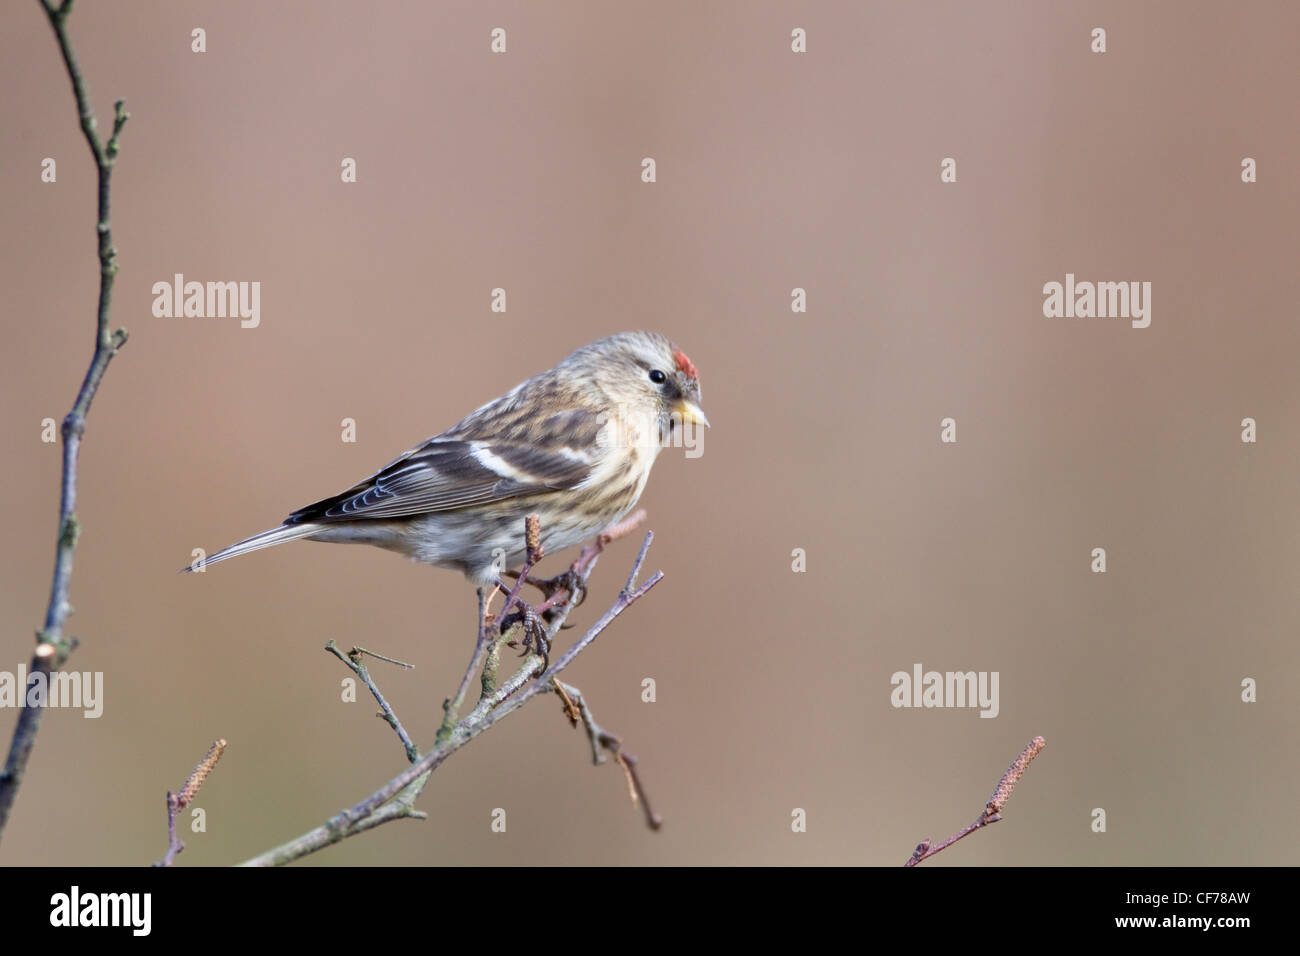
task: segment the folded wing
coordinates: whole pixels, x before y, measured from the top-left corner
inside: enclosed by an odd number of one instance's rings
[[[537,493],[573,488],[587,479],[595,465],[593,444],[575,446],[558,440],[527,443],[505,440],[472,440],[438,437],[420,445],[361,483],[337,495],[298,509],[285,519],[285,525],[373,519],[386,519],[459,509]],[[544,438],[560,438],[552,432]]]

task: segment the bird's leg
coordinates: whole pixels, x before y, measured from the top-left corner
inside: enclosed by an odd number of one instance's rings
[[[499,630],[507,646],[521,648],[520,656],[526,656],[534,647],[543,659],[543,669],[549,665],[549,656],[550,643],[546,626],[550,621],[551,610],[555,602],[551,601],[538,607],[529,604],[518,593],[525,583],[537,584],[533,579],[526,576],[526,568],[520,572],[505,572],[516,578],[516,584],[512,587],[500,586],[507,591],[506,602],[499,616]],[[521,635],[519,640],[514,639],[517,627]]]
[[[573,607],[582,604],[588,594],[582,574],[570,568],[549,579],[527,578],[525,582],[535,587],[543,594],[544,600],[540,605],[533,606],[533,611],[541,616],[549,623],[553,616],[554,608],[568,599],[569,594],[577,594],[577,599]]]
[[[488,609],[498,590],[502,590],[504,585],[500,582],[495,582],[485,601],[481,610],[481,624],[485,624],[493,620],[494,616]],[[506,590],[507,595],[509,590]]]
[[[549,656],[550,644],[545,626],[530,605],[521,602],[522,608],[524,637],[522,643],[523,652],[526,653],[535,644],[537,651],[543,658],[543,670],[549,667]]]
[[[570,568],[551,578],[537,578],[527,575],[523,582],[538,589],[543,595],[544,599],[550,599],[561,590],[572,593],[576,590],[579,594],[579,605],[586,598],[586,589],[582,581],[582,574]],[[559,601],[546,601],[543,605],[535,606],[540,610],[545,611],[559,603]],[[514,571],[506,571],[505,574],[518,579],[521,573]],[[509,594],[511,588],[503,582],[499,586]]]
[[[582,575],[571,568],[550,579],[538,579],[525,575],[519,584],[520,572],[508,571],[503,573],[515,578],[517,583],[511,587],[502,582],[499,586],[509,595],[515,595],[517,589],[527,583],[542,592],[544,599],[540,605],[530,605],[518,596],[508,597],[507,606],[516,608],[524,615],[525,635],[522,645],[525,651],[532,645],[528,638],[530,634],[538,636],[537,646],[544,657],[549,652],[549,641],[545,634],[545,628],[553,621],[557,606],[567,601],[571,593],[579,595],[575,607],[586,599],[587,590]],[[506,617],[504,607],[501,617],[504,633]],[[512,647],[520,646],[520,642],[512,640],[506,643]],[[566,623],[563,628],[572,627]]]

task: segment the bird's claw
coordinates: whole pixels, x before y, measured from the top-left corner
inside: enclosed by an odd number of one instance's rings
[[[549,666],[549,657],[550,643],[545,625],[531,606],[521,601],[518,604],[519,609],[510,615],[503,623],[503,632],[507,632],[517,624],[522,624],[522,641],[510,640],[506,642],[507,646],[520,649],[520,658],[535,650],[543,658],[543,669]]]
[[[549,666],[549,654],[550,646],[547,634],[546,628],[530,606],[525,605],[523,612],[524,634],[522,644],[522,653],[526,654],[535,647],[536,651],[540,654],[543,660],[543,669]]]
[[[549,599],[560,590],[568,591],[570,595],[576,595],[575,608],[583,603],[587,596],[587,588],[582,575],[570,568],[549,579],[533,580],[529,581],[541,590],[545,598]],[[548,616],[553,609],[548,609]]]

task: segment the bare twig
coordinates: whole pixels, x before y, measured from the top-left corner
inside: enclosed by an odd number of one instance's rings
[[[412,666],[354,646],[346,656],[342,653],[333,639],[325,644],[325,650],[334,655],[352,670],[363,682],[381,707],[381,712],[377,715],[386,721],[396,733],[404,748],[408,761],[413,762],[418,758],[419,752],[393,710],[372,679],[367,668],[361,662],[361,656],[367,655],[410,669]]]
[[[647,824],[651,829],[658,830],[663,826],[663,819],[654,812],[636,769],[637,761],[635,756],[623,750],[621,739],[598,725],[582,692],[576,688],[556,680],[554,685],[566,708],[566,715],[575,727],[580,721],[586,730],[592,750],[593,762],[598,765],[605,762],[603,750],[609,750],[623,771],[627,782],[629,797],[634,804],[639,803],[643,810]]]
[[[1017,757],[1001,778],[990,799],[976,821],[937,845],[933,845],[928,838],[917,846],[904,867],[912,867],[979,829],[1002,819],[1001,812],[1028,765],[1046,745],[1045,738],[1036,735]]]
[[[94,354],[72,407],[62,424],[63,449],[60,510],[54,571],[44,625],[37,633],[37,646],[30,665],[31,680],[44,680],[63,664],[77,642],[63,632],[71,608],[68,599],[74,552],[80,531],[76,508],[79,451],[87,414],[109,363],[128,339],[124,328],[109,332],[111,295],[118,268],[110,230],[110,180],[118,149],[118,137],[129,116],[122,101],[116,102],[113,130],[107,144],[102,144],[86,86],[70,44],[66,23],[73,6],[72,0],[65,0],[57,7],[52,0],[41,0],[57,39],[75,97],[80,123],[98,169],[98,210],[96,227],[100,280]],[[0,834],[5,828],[39,729],[44,710],[41,705],[21,708],[4,768],[0,772]]]
[[[556,691],[556,677],[622,613],[662,579],[662,572],[657,572],[637,587],[635,582],[654,535],[648,531],[625,586],[611,607],[558,661],[547,666],[545,657],[535,649],[526,649],[522,664],[511,676],[483,696],[471,712],[440,734],[434,747],[368,797],[297,838],[244,862],[247,866],[268,866],[288,863],[354,835],[394,819],[425,815],[414,810],[413,804],[429,777],[448,757],[537,696]],[[555,608],[546,628],[546,640],[553,640],[579,599],[599,553],[598,548],[589,555],[587,548],[570,569],[578,576],[573,591]],[[620,760],[635,792],[644,795],[635,772],[635,761]]]
[[[349,656],[368,656],[394,665],[406,670],[414,669],[414,665],[378,653],[365,648],[354,646],[349,652]]]
[[[181,789],[178,793],[168,792],[167,797],[169,848],[164,857],[153,866],[168,867],[174,864],[175,857],[184,849],[184,843],[177,838],[175,821],[177,814],[191,803],[201,786],[217,763],[227,745],[226,739],[218,739],[211,746],[205,756],[194,769]]]

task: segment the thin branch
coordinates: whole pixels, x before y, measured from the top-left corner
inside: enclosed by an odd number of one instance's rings
[[[365,648],[355,646],[350,650],[349,655],[368,656],[394,665],[406,670],[414,669],[414,665],[400,660],[383,655]]]
[[[933,845],[928,838],[917,846],[904,867],[913,867],[981,828],[1001,820],[1001,814],[1017,783],[1031,761],[1042,751],[1046,744],[1044,737],[1036,736],[1028,744],[1003,775],[980,816],[971,824],[937,845]]]
[[[605,616],[561,657],[560,661],[543,674],[543,679],[550,679],[569,666],[577,655],[586,649],[612,619],[656,585],[663,578],[663,572],[657,571],[639,587],[633,587],[637,575],[643,563],[654,535],[651,530],[646,535],[628,578],[625,588],[621,591],[618,599]],[[589,567],[594,567],[595,562],[594,558],[590,562]]]
[[[556,692],[563,700],[569,720],[576,727],[580,721],[586,730],[592,750],[593,762],[598,765],[604,762],[604,750],[609,750],[624,773],[631,802],[641,805],[648,826],[655,831],[663,826],[663,819],[654,812],[636,769],[638,762],[635,756],[623,750],[620,738],[602,728],[596,721],[582,692],[576,688],[556,680],[554,684]]]
[[[169,867],[173,865],[175,858],[186,846],[179,840],[176,833],[176,817],[180,811],[189,805],[225,750],[228,742],[224,739],[218,739],[211,746],[205,756],[192,772],[178,793],[168,792],[166,797],[168,816],[169,849],[163,858],[153,865],[157,867]]]
[[[440,736],[433,748],[369,796],[301,836],[244,862],[244,866],[270,866],[288,863],[361,832],[395,819],[424,815],[413,809],[413,803],[432,772],[454,753],[540,694],[555,693],[557,676],[623,612],[663,579],[658,571],[638,587],[634,583],[654,535],[648,531],[623,591],[600,619],[558,661],[547,666],[545,656],[536,649],[526,650],[521,666],[489,694],[483,696],[473,710]],[[586,548],[571,569],[578,576],[565,601],[555,607],[546,629],[546,640],[553,640],[571,611],[577,606],[599,550],[589,554]],[[622,762],[626,772],[635,780],[635,763]]]
[[[117,154],[119,135],[129,116],[122,101],[116,102],[113,132],[106,147],[101,144],[89,95],[70,43],[65,24],[74,4],[69,0],[56,7],[51,0],[41,0],[58,42],[76,100],[80,123],[98,170],[98,210],[96,228],[100,280],[94,353],[72,408],[62,423],[63,450],[60,509],[54,570],[44,626],[37,632],[37,646],[30,666],[31,680],[46,679],[51,671],[60,668],[76,645],[76,639],[65,636],[64,629],[71,608],[68,599],[74,552],[81,529],[76,510],[79,450],[89,409],[110,361],[128,340],[124,328],[109,332],[112,289],[118,268],[110,230],[110,178]],[[4,831],[38,733],[44,709],[41,705],[21,708],[4,768],[0,772],[0,833]]]
[[[354,646],[346,656],[341,652],[333,639],[325,645],[325,650],[334,655],[353,671],[365,684],[381,707],[382,711],[378,716],[384,719],[396,733],[404,748],[408,761],[413,762],[418,758],[419,752],[405,729],[371,677],[368,670],[360,661],[362,655],[369,655],[381,660],[393,663],[408,669],[412,666]]]

